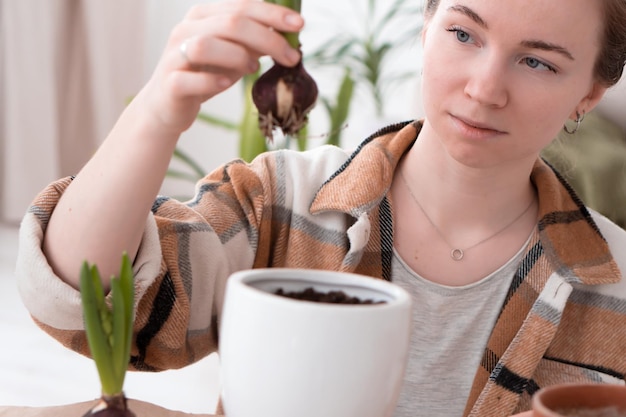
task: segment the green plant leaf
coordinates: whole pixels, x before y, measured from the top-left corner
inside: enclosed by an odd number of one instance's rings
[[[308,141],[308,123],[298,131],[296,139],[297,141],[297,150],[302,151],[306,150]]]
[[[402,7],[408,0],[396,0],[388,9],[386,13],[378,21],[378,22],[372,31],[372,33],[380,34],[384,31],[387,25],[391,23],[391,21],[404,11]],[[370,3],[374,3],[374,0],[370,0]],[[374,5],[370,5],[370,9],[372,9]]]
[[[184,180],[195,183],[202,178],[197,175],[189,173],[174,169],[168,169],[166,173],[166,176],[173,178]]]
[[[350,107],[352,100],[355,83],[351,75],[350,69],[346,67],[337,95],[334,108],[327,103],[325,103],[330,115],[331,124],[330,125],[330,133],[326,143],[329,144],[339,146],[340,144],[343,127],[349,115]]]
[[[130,259],[125,251],[122,258],[122,264],[120,268],[119,279],[118,278],[120,291],[123,299],[122,301],[124,308],[124,321],[123,326],[124,337],[122,345],[119,349],[123,351],[120,363],[120,368],[121,372],[120,377],[120,388],[122,388],[126,372],[130,358],[130,352],[132,341],[134,317],[134,276]]]
[[[134,282],[132,268],[128,257],[125,252],[122,257],[122,261],[119,276],[111,277],[111,308],[106,304],[100,275],[96,266],[89,267],[87,262],[83,263],[80,276],[80,290],[88,344],[100,378],[103,395],[116,395],[122,393],[125,376],[130,358],[130,350],[132,339],[132,329],[134,317]]]
[[[125,373],[127,366],[127,360],[124,356],[126,351],[125,347],[126,341],[126,315],[124,297],[119,278],[111,278],[112,302],[113,330],[112,359],[116,381],[118,385],[123,382]],[[118,390],[121,391],[121,385]]]
[[[265,137],[259,128],[257,111],[251,97],[252,86],[260,74],[260,70],[255,73],[247,75],[243,77],[244,91],[244,106],[242,118],[239,128],[240,143],[239,144],[239,154],[242,159],[249,162],[261,153],[267,151],[267,143]]]
[[[205,177],[205,172],[203,168],[191,157],[185,152],[181,149],[177,147],[173,153],[173,158],[177,159],[183,162],[192,169],[195,174],[200,178]]]
[[[207,113],[199,112],[197,116],[197,120],[209,124],[229,130],[237,130],[238,124],[216,116],[211,115]]]
[[[411,36],[415,39],[421,28],[421,24],[397,26],[398,19],[412,19],[416,17],[420,18],[423,6],[411,7],[413,3],[409,0],[396,0],[386,3],[374,0],[370,0],[366,3],[365,10],[355,4],[353,16],[359,23],[362,33],[355,34],[341,33],[337,34],[333,33],[329,39],[323,42],[317,50],[308,54],[307,61],[317,66],[340,65],[351,68],[356,82],[367,87],[369,91],[378,117],[384,116],[384,94],[390,79],[384,73],[387,59],[398,46],[402,46]],[[409,27],[409,30],[398,30],[398,27]]]
[[[84,262],[81,269],[80,276],[80,288],[83,313],[88,344],[98,372],[101,383],[103,393],[110,395],[118,394],[109,335],[105,330],[103,321],[107,320],[108,314],[108,310],[104,301],[102,285],[98,271],[95,266],[90,268],[86,261]]]
[[[301,10],[301,0],[266,0],[267,2],[287,7],[299,13]],[[285,38],[291,46],[297,49],[300,49],[299,33],[294,33],[288,32],[290,33],[282,33]]]

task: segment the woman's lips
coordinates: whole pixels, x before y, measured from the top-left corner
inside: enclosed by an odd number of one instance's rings
[[[496,129],[484,123],[479,122],[469,119],[458,116],[451,115],[453,121],[458,130],[464,135],[472,138],[481,139],[485,139],[501,135],[506,134],[506,132]]]

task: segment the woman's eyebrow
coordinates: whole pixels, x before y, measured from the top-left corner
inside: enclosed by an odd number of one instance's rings
[[[547,42],[539,40],[529,40],[525,41],[522,41],[522,46],[529,48],[542,50],[547,51],[555,52],[560,54],[571,60],[575,60],[572,54],[564,47]]]
[[[526,40],[521,42],[522,46],[533,49],[538,49],[546,51],[555,52],[560,54],[571,60],[575,60],[572,54],[564,47],[551,43],[539,40]],[[457,4],[451,6],[446,10],[456,12],[468,17],[484,29],[489,29],[487,24],[477,13],[467,6]]]
[[[471,19],[483,28],[488,30],[488,26],[484,20],[475,12],[467,6],[460,5],[455,5],[451,6],[446,10],[457,12],[463,14]]]

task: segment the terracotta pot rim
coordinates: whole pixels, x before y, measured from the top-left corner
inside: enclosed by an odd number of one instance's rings
[[[571,407],[598,408],[602,407],[617,406],[620,412],[626,412],[626,386],[624,385],[601,383],[564,383],[545,387],[536,392],[532,400],[533,409],[538,417],[545,416],[545,417],[558,416],[552,409],[556,407]]]

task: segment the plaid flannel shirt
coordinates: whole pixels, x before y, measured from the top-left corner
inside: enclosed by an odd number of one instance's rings
[[[217,350],[219,321],[226,278],[237,270],[261,267],[295,267],[348,271],[390,280],[393,234],[392,202],[388,193],[398,162],[418,136],[422,123],[416,121],[391,125],[368,138],[352,153],[327,145],[305,152],[277,151],[264,154],[249,164],[235,160],[212,172],[197,185],[195,198],[185,203],[159,196],[147,219],[143,240],[134,263],[136,278],[136,321],[130,368],[153,371],[183,367]],[[624,384],[626,369],[626,283],[619,272],[626,270],[626,232],[599,214],[586,208],[565,182],[543,160],[537,160],[531,178],[540,196],[537,227],[516,273],[475,377],[465,416],[504,416],[530,408],[530,396],[540,387],[560,382],[588,381]],[[24,302],[39,326],[70,348],[87,355],[88,350],[83,330],[79,294],[54,275],[40,248],[47,223],[59,197],[71,181],[70,177],[51,184],[33,201],[22,223],[17,268],[18,283]]]

